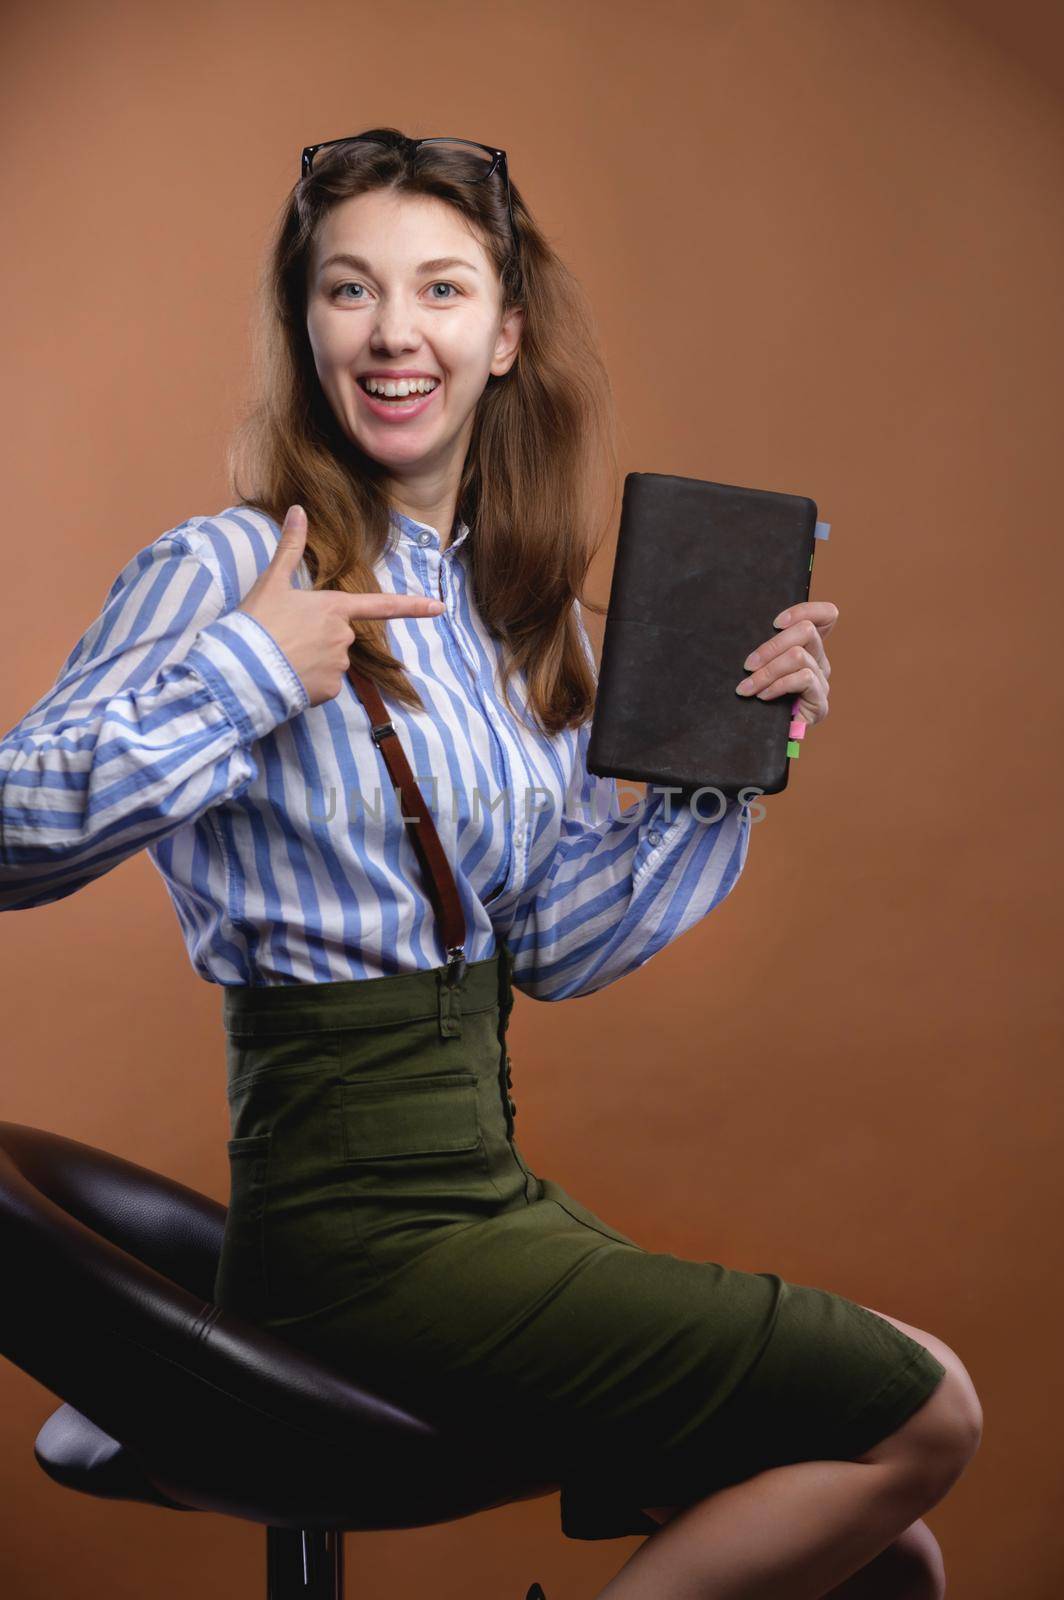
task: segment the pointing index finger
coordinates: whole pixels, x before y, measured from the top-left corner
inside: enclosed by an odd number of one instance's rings
[[[383,592],[368,592],[359,594],[345,594],[344,610],[355,616],[385,617],[403,615],[432,615],[444,610],[444,601],[432,596]]]

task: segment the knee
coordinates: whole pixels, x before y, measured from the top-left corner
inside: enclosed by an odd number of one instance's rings
[[[981,1403],[970,1375],[960,1358],[947,1345],[939,1344],[943,1354],[939,1357],[946,1368],[945,1375],[922,1409],[931,1411],[929,1447],[932,1457],[937,1457],[951,1484],[963,1472],[977,1451],[982,1438],[983,1418]]]
[[[946,1343],[935,1336],[892,1318],[885,1318],[923,1345],[943,1364],[946,1372],[936,1388],[917,1410],[896,1432],[858,1459],[893,1463],[929,1497],[921,1509],[927,1509],[943,1496],[966,1468],[981,1442],[983,1423],[982,1407],[973,1382],[961,1358]]]
[[[959,1358],[943,1344],[935,1352],[947,1370],[937,1387],[902,1427],[868,1454],[870,1459],[893,1461],[922,1496],[921,1508],[926,1510],[939,1501],[960,1477],[975,1454],[981,1441],[983,1421],[981,1404],[970,1377]]]
[[[876,1565],[883,1567],[882,1577],[890,1580],[890,1592],[910,1600],[943,1600],[946,1590],[946,1578],[943,1557],[937,1540],[926,1523],[921,1520],[911,1525],[877,1558]]]

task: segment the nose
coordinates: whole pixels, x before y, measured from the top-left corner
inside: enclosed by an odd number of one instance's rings
[[[374,319],[370,343],[375,353],[385,356],[413,351],[421,345],[422,337],[417,326],[416,312],[403,300],[382,301]]]

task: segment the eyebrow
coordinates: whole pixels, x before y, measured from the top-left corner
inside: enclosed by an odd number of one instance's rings
[[[475,273],[479,270],[474,264],[458,257],[441,257],[422,262],[414,271],[419,274],[444,270],[457,266],[467,268]],[[347,266],[353,270],[371,273],[372,269],[364,258],[350,253],[338,253],[330,256],[321,263],[319,274],[324,272],[329,267],[335,265]]]

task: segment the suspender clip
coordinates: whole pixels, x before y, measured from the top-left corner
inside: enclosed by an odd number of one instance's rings
[[[467,967],[464,944],[452,947],[447,947],[447,963],[445,973],[445,981],[450,988],[465,978]]]
[[[390,720],[383,723],[375,725],[371,727],[371,736],[379,748],[381,739],[386,736],[396,734],[393,724]]]

